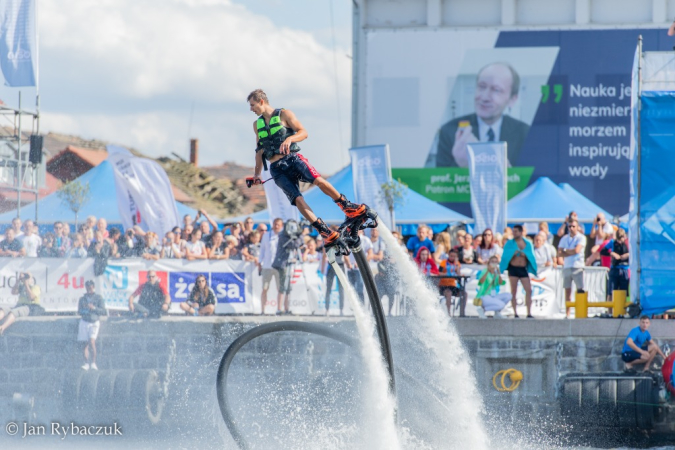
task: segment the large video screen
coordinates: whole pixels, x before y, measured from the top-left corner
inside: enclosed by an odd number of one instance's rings
[[[374,30],[367,33],[365,139],[367,144],[386,143],[390,145],[393,174],[418,192],[459,212],[470,213],[466,144],[478,141],[502,141],[507,142],[509,197],[515,196],[540,176],[550,177],[556,183],[566,182],[613,215],[623,215],[628,211],[631,71],[638,36],[642,35],[644,51],[672,50],[673,42],[662,29],[612,29],[533,31],[461,30],[402,31]]]

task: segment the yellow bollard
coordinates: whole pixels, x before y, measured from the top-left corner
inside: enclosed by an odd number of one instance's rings
[[[615,318],[624,316],[626,312],[626,303],[627,291],[623,290],[615,290],[612,292],[613,314]]]
[[[581,293],[577,292],[575,295],[575,318],[577,319],[588,318],[588,293],[586,292]]]

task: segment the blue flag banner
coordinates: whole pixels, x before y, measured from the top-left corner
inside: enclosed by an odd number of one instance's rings
[[[488,227],[495,232],[502,232],[506,226],[507,220],[506,208],[507,196],[507,146],[505,142],[490,142],[488,143],[472,143],[467,145],[470,189],[471,193],[471,207],[474,220],[474,234],[481,233]]]
[[[371,146],[359,147],[350,149],[350,153],[353,177],[355,197],[355,201],[359,203],[364,203],[373,209],[378,212],[379,218],[389,229],[392,229],[394,219],[392,211],[391,214],[385,200],[381,193],[383,184],[391,181],[391,168],[388,145],[375,145]]]
[[[37,76],[37,38],[35,0],[0,0],[0,66],[7,85],[12,87],[31,86],[36,86]]]

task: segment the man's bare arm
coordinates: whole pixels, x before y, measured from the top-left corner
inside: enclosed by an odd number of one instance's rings
[[[257,148],[259,142],[256,122],[254,122],[253,127],[254,132],[256,136],[256,145],[255,162],[254,177],[259,178],[261,174],[263,166],[262,154],[262,150],[259,151]]]

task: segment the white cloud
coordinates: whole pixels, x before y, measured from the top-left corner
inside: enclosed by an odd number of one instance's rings
[[[201,164],[217,164],[229,160],[252,165],[254,140],[251,124],[255,118],[244,101],[249,91],[260,87],[266,90],[273,105],[293,109],[309,131],[310,138],[302,149],[321,171],[334,172],[340,151],[336,106],[334,64],[331,50],[319,44],[311,33],[275,26],[269,18],[255,14],[227,0],[58,0],[40,0],[42,129],[76,134],[132,146],[153,156],[187,153],[190,103],[196,103],[191,135],[200,139]],[[349,146],[351,69],[349,60],[343,56],[351,50],[342,47],[338,51],[338,74],[342,115],[342,143]]]

